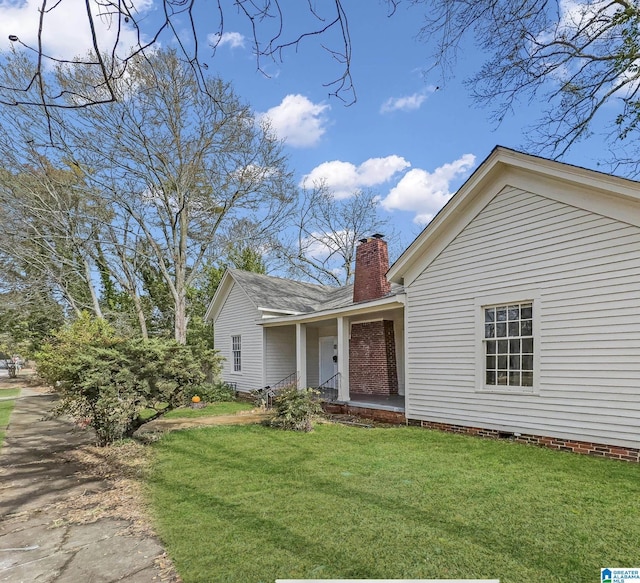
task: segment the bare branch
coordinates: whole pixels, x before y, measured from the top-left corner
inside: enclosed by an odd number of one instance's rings
[[[198,80],[200,91],[206,91],[205,74],[208,65],[203,61],[199,27],[217,30],[217,37],[211,46],[213,58],[225,32],[226,17],[232,9],[243,18],[250,31],[258,70],[265,74],[264,60],[282,61],[289,50],[296,52],[303,46],[319,38],[319,44],[339,67],[340,72],[336,78],[324,83],[332,95],[351,105],[356,97],[351,71],[352,50],[348,16],[342,0],[335,0],[321,4],[307,0],[307,8],[277,0],[257,2],[250,0],[216,1],[206,13],[206,25],[202,22],[202,12],[196,20],[195,9],[206,10],[201,0],[162,0],[160,21],[135,13],[132,5],[122,0],[85,0],[86,25],[90,46],[93,57],[87,58],[80,55],[56,55],[46,52],[45,35],[52,32],[48,17],[64,8],[61,0],[48,4],[48,0],[41,0],[36,44],[33,48],[12,34],[15,48],[33,55],[35,64],[33,76],[27,84],[0,87],[0,104],[39,106],[47,112],[52,108],[77,108],[108,103],[118,99],[113,84],[125,74],[131,61],[148,53],[161,38],[168,44],[175,44]],[[45,84],[44,79],[51,66],[71,65],[91,71],[94,85],[78,89],[79,100],[68,99],[69,95]],[[115,32],[108,43],[99,34],[99,26]],[[398,0],[386,0],[390,17],[396,10]],[[124,45],[125,33],[134,35],[136,40],[131,47]],[[299,20],[300,11],[309,18]],[[37,93],[32,91],[34,84],[38,87]]]
[[[488,60],[467,82],[475,101],[492,108],[491,118],[497,125],[525,99],[528,103],[546,104],[541,118],[531,126],[526,146],[552,157],[562,157],[578,142],[590,135],[596,123],[608,123],[613,130],[607,136],[614,141],[636,139],[640,109],[638,99],[640,84],[640,5],[626,0],[584,0],[572,2],[528,0],[447,0],[437,3],[426,0],[414,0],[412,4],[427,7],[421,38],[433,47],[433,66],[441,70],[441,84],[453,73],[461,45],[472,33],[476,45],[489,54]]]
[[[323,182],[308,190],[303,190],[295,224],[296,232],[289,240],[282,236],[279,241],[273,244],[273,252],[280,261],[283,268],[292,275],[324,284],[335,285],[346,285],[352,281],[356,247],[359,240],[376,232],[386,231],[389,235],[389,221],[378,214],[378,196],[372,191],[355,191],[349,198],[338,200]]]

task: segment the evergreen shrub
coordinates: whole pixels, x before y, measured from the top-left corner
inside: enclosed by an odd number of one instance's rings
[[[274,400],[275,417],[270,421],[272,426],[287,430],[302,431],[307,432],[312,431],[312,421],[313,417],[322,414],[322,408],[318,400],[319,392],[313,388],[299,389],[294,385],[281,389]]]
[[[120,338],[104,320],[90,318],[89,314],[82,314],[76,321],[58,331],[42,348],[36,358],[39,376],[59,393],[60,399],[54,413],[71,415],[79,424],[92,427],[96,432],[99,445],[105,445],[129,436],[141,425],[187,402],[192,396],[194,388],[201,386],[205,378],[201,358],[207,358],[207,365],[215,369],[216,375],[220,370],[220,357],[211,350],[196,356],[190,346],[165,339]],[[155,414],[140,416],[142,409],[155,411]]]

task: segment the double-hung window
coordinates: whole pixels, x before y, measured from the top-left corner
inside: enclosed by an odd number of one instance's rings
[[[241,372],[241,335],[232,336],[232,346],[233,368],[234,372]]]
[[[484,348],[484,384],[487,389],[514,388],[519,387],[526,390],[534,386],[534,358],[533,301],[526,302],[489,306],[483,306],[484,334],[483,340]]]

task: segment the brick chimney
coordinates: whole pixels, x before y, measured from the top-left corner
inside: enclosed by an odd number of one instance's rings
[[[349,350],[349,364],[350,394],[367,394],[390,395],[398,394],[398,383],[394,328],[394,322],[389,320],[379,320],[366,322],[354,322],[351,327]]]
[[[389,268],[389,264],[387,243],[383,239],[383,235],[376,234],[371,237],[360,240],[360,244],[356,249],[355,272],[353,298],[354,303],[376,299],[386,296],[390,291],[390,285],[385,275]]]

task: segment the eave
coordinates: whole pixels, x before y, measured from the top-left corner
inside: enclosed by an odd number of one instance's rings
[[[267,327],[298,323],[308,323],[330,319],[334,317],[340,317],[359,315],[378,312],[384,309],[404,308],[406,296],[403,292],[395,295],[357,304],[353,304],[339,308],[316,311],[311,313],[289,316],[269,318],[258,323],[261,325]]]

